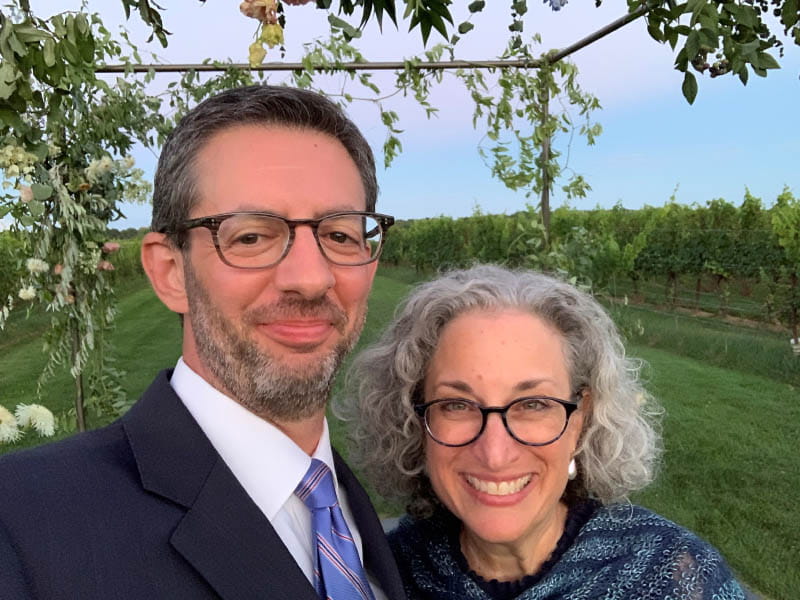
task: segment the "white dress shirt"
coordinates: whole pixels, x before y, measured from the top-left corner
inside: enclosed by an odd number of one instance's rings
[[[313,583],[312,525],[310,511],[293,492],[310,467],[311,457],[275,426],[254,414],[212,386],[193,370],[180,357],[170,381],[172,387],[245,491],[267,518],[309,581]],[[337,495],[343,513],[363,562],[362,540],[349,507],[345,491],[338,486],[327,422],[325,421],[322,435],[313,456],[326,464],[332,472]],[[378,600],[385,599],[373,578],[368,578]]]

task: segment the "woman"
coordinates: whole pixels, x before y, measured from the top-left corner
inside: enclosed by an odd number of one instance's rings
[[[649,598],[733,599],[747,597],[717,551],[690,532],[645,509],[625,502],[627,495],[651,482],[658,457],[659,438],[654,427],[659,410],[638,381],[638,365],[625,357],[623,346],[611,319],[596,301],[567,283],[537,273],[481,265],[422,285],[410,296],[381,340],[356,358],[348,380],[356,402],[340,411],[353,420],[354,455],[380,494],[405,501],[409,514],[389,536],[410,598],[459,599]]]

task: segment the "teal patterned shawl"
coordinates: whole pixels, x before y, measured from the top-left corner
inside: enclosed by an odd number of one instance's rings
[[[527,587],[517,596],[517,600],[744,600],[750,597],[737,582],[718,551],[689,531],[646,509],[631,505],[599,506],[565,544],[560,543],[556,553],[536,576],[525,580]],[[468,571],[458,543],[460,522],[447,511],[441,510],[427,520],[414,520],[406,516],[389,536],[410,600],[492,600],[491,596],[478,585],[475,574]]]

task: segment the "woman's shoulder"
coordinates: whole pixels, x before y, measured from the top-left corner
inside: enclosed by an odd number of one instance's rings
[[[614,572],[626,571],[628,576],[660,586],[668,583],[677,592],[695,589],[715,592],[719,598],[737,599],[746,597],[719,551],[692,531],[660,515],[640,506],[628,504],[613,504],[600,507],[583,527],[569,552],[568,561],[589,559],[603,564],[601,571]]]
[[[709,547],[711,546],[690,530],[674,522],[667,518],[641,506],[630,504],[618,503],[600,506],[584,526],[584,532],[588,534],[601,535],[608,533],[616,535],[624,533],[634,538],[638,536],[651,537],[655,536],[667,543],[683,543]]]

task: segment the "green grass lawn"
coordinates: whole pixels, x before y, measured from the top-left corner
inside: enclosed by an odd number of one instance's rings
[[[767,332],[733,329],[710,320],[659,314],[639,309],[615,310],[626,331],[634,331],[637,319],[646,333],[630,335],[629,353],[650,363],[645,373],[650,388],[665,406],[664,434],[665,460],[658,482],[632,499],[686,526],[717,546],[744,582],[771,600],[794,600],[800,593],[800,519],[795,506],[800,486],[800,462],[797,451],[800,434],[800,396],[795,376],[800,360],[787,362],[773,373],[767,368],[786,353],[781,340]],[[132,398],[139,395],[160,369],[173,365],[180,352],[179,320],[160,304],[143,280],[129,284],[122,297],[115,339],[120,367],[127,372],[125,389]],[[16,402],[35,402],[36,378],[44,363],[41,338],[47,317],[33,314],[30,320],[13,319],[6,331],[0,332],[0,403],[12,409]],[[359,346],[375,339],[392,316],[398,301],[409,291],[414,273],[381,269],[370,300],[370,314]],[[73,384],[65,372],[48,383],[42,402],[59,414],[71,407]],[[29,433],[19,444],[0,446],[0,453],[43,442]],[[344,435],[339,423],[331,423],[335,442],[340,445]],[[379,500],[378,507],[385,512],[393,509]]]

